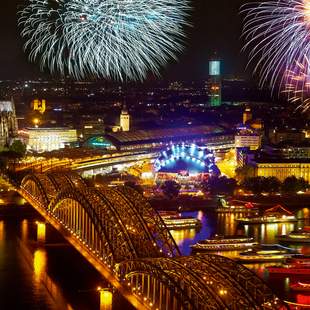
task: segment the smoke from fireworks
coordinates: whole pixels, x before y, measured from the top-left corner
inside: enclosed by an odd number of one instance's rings
[[[183,41],[185,36],[183,28],[187,24],[186,19],[189,8],[189,0],[34,0],[29,0],[29,4],[20,12],[19,23],[22,27],[21,35],[26,39],[25,50],[29,52],[30,61],[39,61],[42,69],[47,68],[53,73],[58,72],[63,75],[69,75],[77,79],[93,76],[121,80],[127,79],[134,80],[143,80],[149,71],[159,75],[159,69],[171,59],[176,59],[176,54],[183,49]]]
[[[293,81],[292,76],[295,71],[296,77],[300,72],[300,65],[304,66],[304,70],[303,74],[309,75],[309,67],[305,62],[310,56],[310,0],[279,0],[277,1],[255,2],[243,6],[242,11],[245,15],[244,23],[243,36],[246,41],[244,49],[249,51],[249,63],[256,63],[254,71],[259,74],[261,86],[268,85],[273,89],[278,88],[287,90],[288,85],[292,85]],[[295,83],[294,98],[299,93],[300,100],[304,98],[301,95],[305,87],[301,87],[302,83]],[[290,91],[286,93],[292,94]]]

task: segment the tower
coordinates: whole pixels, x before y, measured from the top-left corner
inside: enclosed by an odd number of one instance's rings
[[[208,83],[209,87],[208,87],[210,102],[211,106],[220,106],[222,97],[221,94],[221,62],[219,58],[215,57],[214,57],[209,60],[209,79]]]
[[[16,137],[18,131],[16,115],[14,102],[13,99],[10,101],[0,101],[0,145],[1,147],[9,145],[12,138]]]
[[[252,120],[252,116],[253,118],[251,108],[247,106],[244,111],[243,114],[243,124],[245,125],[248,121]]]
[[[32,107],[33,111],[37,111],[43,115],[46,110],[46,100],[44,99],[40,100],[38,99],[34,99],[31,103],[31,109]]]
[[[122,131],[129,131],[130,129],[130,116],[126,107],[127,106],[124,106],[121,112],[120,117],[120,126]]]

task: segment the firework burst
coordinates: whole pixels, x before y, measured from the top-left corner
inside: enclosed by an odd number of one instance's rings
[[[277,1],[270,1],[250,3],[242,7],[242,11],[245,15],[244,23],[243,36],[246,42],[244,49],[249,51],[249,63],[255,63],[254,71],[259,74],[261,87],[267,85],[273,89],[278,87],[282,90],[284,85],[289,84],[290,80],[288,72],[295,72],[297,64],[304,64],[304,55],[309,59],[310,53],[310,0],[279,0]]]
[[[22,28],[21,34],[25,39],[25,49],[29,54],[30,60],[41,64],[42,69],[47,68],[53,73],[57,72],[63,75],[69,75],[77,79],[81,79],[90,76],[120,80],[143,80],[149,71],[159,75],[159,70],[171,59],[176,59],[176,55],[183,49],[183,42],[185,37],[184,28],[187,24],[186,18],[190,8],[188,0],[29,0],[29,4],[20,12],[19,24]]]
[[[294,67],[294,71],[287,70],[285,78],[286,83],[285,83],[283,92],[287,94],[289,101],[293,102],[298,104],[298,108],[302,109],[303,111],[307,111],[310,107],[310,77],[309,73],[310,67],[310,63],[309,58],[305,55],[302,60],[302,62],[296,62]]]

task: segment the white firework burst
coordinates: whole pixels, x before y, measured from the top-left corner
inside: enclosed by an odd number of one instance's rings
[[[47,68],[53,73],[57,72],[63,75],[69,75],[77,79],[93,76],[103,78],[121,80],[143,80],[150,71],[159,75],[159,70],[171,59],[176,59],[178,53],[182,51],[185,36],[184,28],[187,24],[187,17],[190,7],[188,0],[29,0],[29,4],[20,12],[19,24],[22,28],[21,34],[25,39],[25,49],[29,54],[30,60],[41,64],[42,69]]]

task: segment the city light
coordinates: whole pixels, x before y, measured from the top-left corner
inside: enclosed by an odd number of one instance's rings
[[[211,151],[205,150],[198,147],[197,145],[193,144],[189,146],[183,144],[181,145],[175,145],[173,144],[170,148],[162,152],[161,156],[155,161],[154,165],[156,171],[160,171],[162,168],[169,167],[176,167],[180,161],[192,162],[196,164],[196,168],[192,168],[202,172],[207,165],[211,170],[215,168],[214,157]]]
[[[302,307],[309,302],[310,284],[305,280],[310,273],[310,116],[310,75],[310,0],[274,0],[250,1],[243,5],[239,17],[240,1],[230,1],[229,5],[204,0],[30,0],[21,5],[12,0],[5,3],[0,30],[2,34],[0,94],[4,99],[0,101],[0,276],[7,285],[0,286],[1,302],[8,309],[47,307],[67,310],[94,307],[102,310],[123,309],[173,310],[190,309],[202,310],[231,308],[277,310]],[[249,55],[237,53],[240,34]],[[248,56],[248,69],[258,74],[258,81],[244,73]],[[16,38],[16,22],[22,35]],[[240,21],[244,16],[244,27],[241,35]]]

